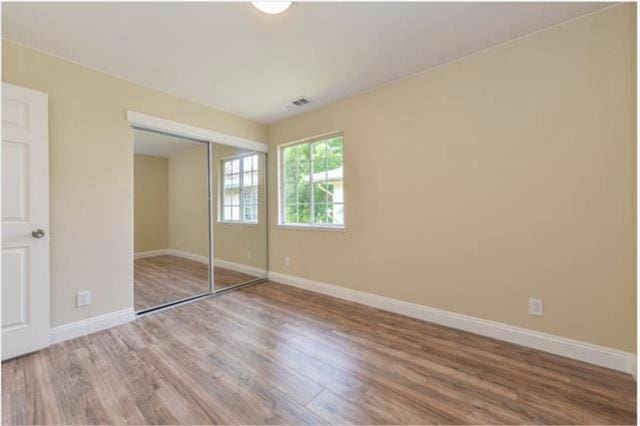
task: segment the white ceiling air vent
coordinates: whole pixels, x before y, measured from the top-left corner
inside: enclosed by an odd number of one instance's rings
[[[310,103],[310,101],[306,98],[302,97],[300,98],[295,100],[291,102],[294,106],[299,107],[305,106],[306,105]]]

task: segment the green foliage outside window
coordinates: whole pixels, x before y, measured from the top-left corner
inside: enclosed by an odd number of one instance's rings
[[[342,135],[309,143],[300,143],[283,148],[282,152],[283,170],[283,209],[283,222],[291,224],[343,224],[342,170],[343,162],[343,140]]]

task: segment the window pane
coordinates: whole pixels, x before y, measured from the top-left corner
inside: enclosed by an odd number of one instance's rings
[[[253,223],[257,222],[258,204],[258,164],[259,166],[258,154],[251,155],[222,161],[222,190],[221,198],[222,210],[221,215],[223,220],[242,222],[249,222]]]
[[[298,207],[298,223],[304,223],[306,224],[311,223],[311,211],[310,204],[299,204]]]
[[[329,223],[340,225],[344,224],[344,204],[334,204],[329,206],[329,211],[328,209],[329,217]]]
[[[243,169],[246,173],[246,171],[250,171],[252,168],[252,157],[254,156],[247,156],[243,158]]]
[[[343,138],[339,136],[311,143],[303,143],[283,148],[281,152],[283,161],[282,168],[282,186],[283,215],[282,219],[284,223],[308,224],[312,223],[325,224],[344,224],[343,165]]]
[[[251,187],[245,187],[243,191],[243,204],[251,205],[253,204],[257,204],[257,187],[253,186]]]
[[[306,181],[298,184],[296,188],[297,190],[297,203],[302,204],[311,204],[311,185]]]
[[[332,198],[334,203],[343,203],[344,201],[343,188],[343,181],[341,180],[333,183]]]
[[[332,170],[343,167],[343,138],[340,136],[328,140],[327,143],[328,149],[327,147],[328,170]]]
[[[327,202],[329,203],[333,203],[334,201],[334,194],[335,184],[331,183],[327,183],[326,185],[325,183],[325,188],[327,195]]]
[[[324,141],[313,143],[312,153],[313,157],[313,180],[316,181],[325,180],[325,172],[328,170],[327,165],[327,143]]]
[[[297,184],[299,179],[297,171],[297,164],[293,163],[285,164],[284,194],[284,198],[286,203],[297,203],[298,196],[297,193]]]
[[[243,221],[246,222],[257,222],[257,206],[253,205],[244,205],[243,208]]]
[[[307,224],[311,223],[311,210],[309,204],[290,204],[285,207],[285,223],[296,224]]]
[[[230,188],[238,188],[239,186],[239,174],[233,174],[229,175],[225,175],[224,178],[224,185],[223,185],[225,189]]]
[[[314,209],[315,223],[320,224],[324,224],[328,223],[328,217],[327,208],[328,210],[327,204],[323,203],[318,203],[314,205]]]
[[[306,143],[302,144],[296,145],[289,147],[283,148],[283,159],[285,167],[288,170],[290,167],[299,169],[303,175],[309,173],[309,155],[310,149],[309,144]]]
[[[285,215],[284,219],[285,223],[297,223],[298,221],[298,208],[297,204],[288,204],[285,208]]]
[[[243,185],[244,187],[248,187],[258,185],[258,172],[246,171],[243,174]]]
[[[297,192],[297,203],[302,204],[310,204],[311,200],[310,177],[310,162],[309,160],[310,144],[302,144],[297,147],[298,149],[299,155],[297,163],[297,184],[296,188]],[[303,217],[303,214],[299,212],[300,216]]]
[[[238,189],[225,189],[223,193],[223,205],[239,205],[240,203],[239,193]]]
[[[305,143],[283,148],[284,190],[284,198],[285,203],[308,204],[311,202],[310,196],[311,192],[310,185],[310,163],[309,159],[310,147],[309,143]],[[284,216],[285,223],[299,223],[299,220],[308,220],[308,205],[307,210],[296,207],[295,215],[290,207]]]
[[[253,175],[250,171],[248,172],[245,171],[243,174],[243,187],[245,187],[252,186],[253,184],[253,179],[252,181]]]
[[[314,183],[314,203],[327,203],[328,184],[324,183]]]
[[[285,193],[285,198],[284,202],[288,204],[293,203],[297,203],[297,193],[295,188],[296,188],[295,184],[285,183],[284,191]]]
[[[298,163],[292,160],[283,163],[283,171],[287,179],[297,179],[298,171]]]

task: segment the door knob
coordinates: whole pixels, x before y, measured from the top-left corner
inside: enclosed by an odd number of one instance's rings
[[[42,229],[37,229],[32,232],[32,236],[35,238],[43,238],[45,235],[45,231]]]

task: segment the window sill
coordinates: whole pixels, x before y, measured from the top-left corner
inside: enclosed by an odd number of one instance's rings
[[[277,228],[281,229],[302,230],[321,231],[342,232],[346,232],[346,226],[333,226],[311,225],[303,225],[281,224],[277,224]]]
[[[257,227],[258,223],[235,222],[233,221],[218,221],[215,223],[222,225],[231,225],[240,226],[253,227]]]

